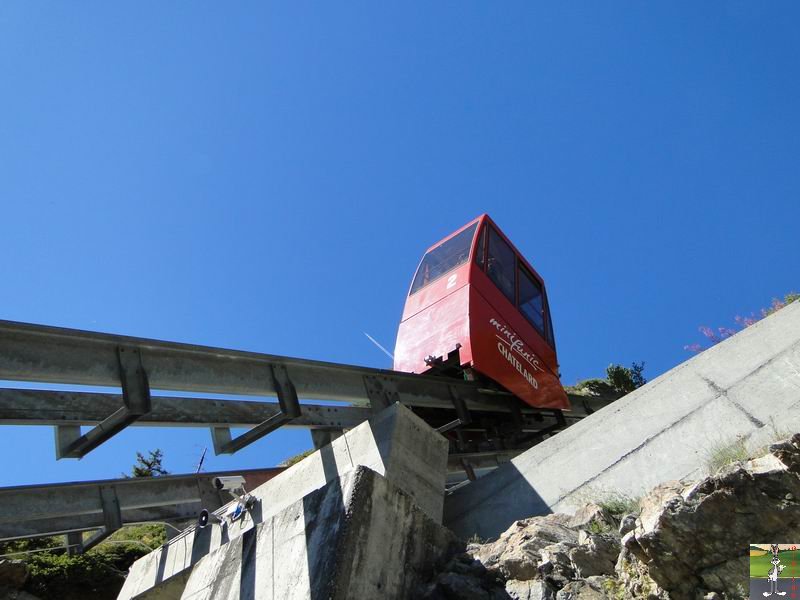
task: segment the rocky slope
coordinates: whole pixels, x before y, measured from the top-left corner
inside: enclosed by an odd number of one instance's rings
[[[750,543],[787,542],[800,538],[800,433],[790,439],[770,446],[768,454],[755,459],[726,466],[716,474],[699,481],[673,481],[658,486],[640,500],[637,514],[615,515],[598,505],[587,505],[574,515],[553,514],[517,521],[494,542],[468,545],[466,552],[453,557],[439,573],[418,592],[426,600],[466,599],[471,600],[555,600],[609,598],[635,598],[684,600],[747,597],[749,584],[749,547]]]

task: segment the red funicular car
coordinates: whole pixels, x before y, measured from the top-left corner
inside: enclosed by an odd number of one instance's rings
[[[433,372],[491,380],[532,407],[544,409],[569,409],[569,402],[558,378],[558,365],[553,331],[544,283],[542,279],[488,216],[484,214],[430,248],[424,256],[414,277],[405,305],[395,347],[394,369],[414,373]]]

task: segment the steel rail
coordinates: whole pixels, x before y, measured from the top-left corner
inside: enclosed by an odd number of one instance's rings
[[[88,426],[95,425],[122,405],[122,396],[118,394],[4,388],[0,388],[0,425],[35,425],[52,426],[67,425]],[[131,426],[166,427],[217,427],[248,428],[254,426],[281,412],[276,402],[268,402],[161,396],[152,396],[152,410],[134,422]],[[351,429],[371,416],[371,408],[339,405],[302,404],[303,415],[284,426],[312,429]]]
[[[394,400],[413,406],[452,407],[451,388],[466,401],[471,410],[508,411],[509,394],[497,394],[481,389],[474,383],[372,368],[226,349],[0,320],[0,380],[120,387],[118,348],[132,348],[139,352],[151,389],[217,394],[275,396],[277,392],[268,372],[271,366],[283,366],[302,399],[369,403],[381,398],[390,403]]]
[[[149,521],[177,521],[196,518],[201,508],[215,510],[230,501],[228,494],[220,492],[213,484],[213,478],[234,475],[244,477],[248,489],[252,489],[282,472],[284,468],[272,468],[141,478],[129,478],[0,488],[0,541],[14,539],[76,533],[99,530],[91,544],[96,544],[117,529],[127,524]],[[81,542],[81,550],[88,549],[89,543]]]
[[[56,426],[56,457],[80,458],[128,426],[210,426],[216,453],[232,453],[284,425],[332,431],[352,428],[371,414],[397,401],[412,407],[455,409],[456,419],[440,429],[447,430],[468,422],[468,411],[511,412],[518,401],[510,394],[482,388],[478,383],[440,377],[187,344],[0,320],[0,380],[122,388],[122,394],[38,390],[0,389],[0,424],[35,424]],[[266,397],[277,396],[278,402],[230,400],[150,395],[153,390]],[[574,410],[563,415],[569,420],[579,419],[594,410],[591,399],[579,398]],[[361,406],[329,406],[300,404],[297,398],[353,403]],[[236,438],[231,437],[231,427],[249,427],[248,431]],[[538,409],[522,406],[521,413],[538,413]],[[81,425],[95,425],[88,433],[81,433]]]

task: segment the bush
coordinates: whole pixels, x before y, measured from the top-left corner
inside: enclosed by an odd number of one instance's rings
[[[165,526],[158,524],[146,524],[126,527],[116,532],[106,541],[82,555],[70,556],[65,550],[57,547],[64,545],[64,539],[57,537],[15,541],[0,545],[0,553],[26,552],[31,550],[52,549],[48,551],[17,555],[12,557],[24,560],[29,569],[30,575],[24,590],[44,600],[77,600],[89,597],[99,600],[116,598],[124,582],[125,575],[133,562],[166,542]]]
[[[646,380],[643,375],[645,363],[643,362],[638,363],[633,362],[630,368],[615,364],[611,364],[607,369],[607,380],[614,389],[620,393],[625,394],[629,393],[645,384]]]
[[[566,392],[586,395],[584,391],[594,396],[610,396],[617,397],[629,393],[645,384],[646,380],[643,374],[645,362],[633,362],[630,368],[615,364],[610,364],[606,370],[607,375],[606,379],[593,378],[580,381],[573,386],[565,386]]]

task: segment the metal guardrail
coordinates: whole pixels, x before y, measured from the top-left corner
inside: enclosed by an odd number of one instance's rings
[[[213,484],[214,478],[234,475],[244,477],[248,489],[253,489],[283,471],[283,467],[268,469],[247,470],[140,478],[131,478],[0,488],[0,541],[24,538],[66,534],[72,551],[79,553],[89,549],[126,524],[155,521],[173,523],[196,518],[201,509],[216,510],[231,500],[228,494],[220,491]],[[82,533],[96,531],[90,538],[84,539]]]
[[[216,453],[233,453],[284,424],[329,430],[346,428],[367,417],[364,407],[346,406],[333,409],[316,405],[300,404],[298,398],[360,403],[378,411],[397,401],[410,406],[452,408],[462,405],[470,410],[509,412],[511,395],[484,390],[474,383],[377,369],[186,344],[5,321],[0,321],[0,376],[1,380],[121,387],[122,394],[99,394],[5,389],[0,394],[0,424],[50,424],[56,427],[57,458],[80,458],[131,424],[210,425]],[[278,403],[151,396],[151,389],[211,394],[277,396]],[[230,427],[245,424],[253,428],[238,438],[231,438]],[[80,424],[97,423],[88,433],[81,434]]]

